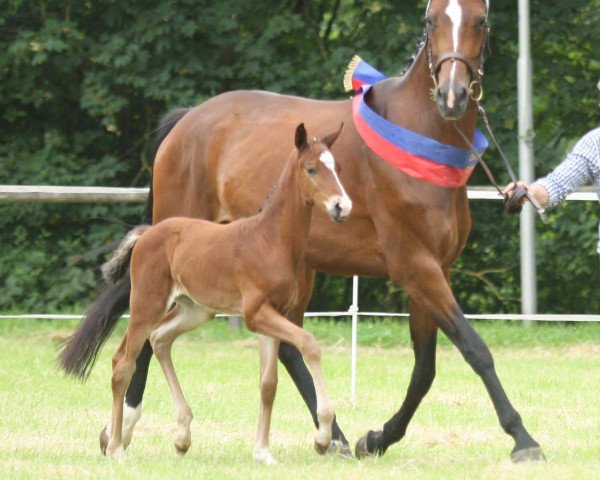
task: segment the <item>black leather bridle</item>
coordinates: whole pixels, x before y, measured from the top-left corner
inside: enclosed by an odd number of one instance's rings
[[[432,25],[428,22],[426,23],[425,38],[425,46],[428,58],[428,64],[431,76],[434,83],[434,92],[438,87],[438,75],[441,68],[442,64],[449,60],[453,62],[458,61],[462,62],[467,68],[470,75],[469,96],[474,100],[481,100],[483,93],[481,81],[484,74],[484,58],[485,48],[489,41],[489,26],[487,23],[487,11],[486,13],[486,21],[484,27],[484,37],[476,63],[471,62],[464,54],[459,51],[453,52],[447,52],[437,56],[434,54],[431,40],[432,32]],[[485,1],[486,7],[489,12],[489,1]],[[429,3],[426,12],[426,18],[428,17]]]

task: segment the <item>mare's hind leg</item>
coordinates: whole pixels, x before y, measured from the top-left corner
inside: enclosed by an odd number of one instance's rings
[[[253,326],[257,333],[274,337],[282,341],[290,343],[299,350],[311,370],[315,388],[317,403],[317,418],[319,427],[315,437],[314,445],[317,452],[321,454],[325,453],[330,445],[332,436],[331,428],[334,417],[334,407],[327,394],[321,367],[321,350],[314,336],[291,322],[276,311],[272,306],[264,304],[254,315],[245,312],[245,317],[248,324]]]
[[[187,452],[191,444],[191,432],[190,427],[193,416],[192,412],[185,398],[174,368],[171,354],[172,344],[178,336],[197,327],[202,324],[207,322],[214,317],[214,313],[206,311],[201,307],[189,304],[184,304],[178,304],[157,329],[151,333],[150,340],[153,350],[160,364],[174,401],[178,428],[174,442],[177,453],[182,455]]]
[[[253,455],[254,460],[269,465],[277,463],[270,452],[269,445],[269,436],[272,410],[276,394],[278,380],[277,367],[277,354],[280,343],[277,339],[259,334],[260,376],[260,409],[256,440]]]
[[[314,425],[318,430],[319,426],[317,415],[317,402],[315,388],[312,376],[303,360],[301,353],[292,345],[285,342],[281,342],[279,350],[279,358],[290,376],[308,408],[313,420]],[[305,280],[301,287],[302,296],[296,307],[288,313],[287,318],[295,324],[299,326],[303,325],[304,314],[311,297],[314,280],[314,271],[307,268]],[[332,441],[328,451],[331,453],[338,453],[343,456],[351,457],[352,453],[347,440],[337,423],[337,418],[334,417],[332,428]]]
[[[357,442],[355,449],[355,455],[359,458],[375,453],[381,455],[392,444],[401,440],[404,436],[409,423],[421,401],[427,393],[435,377],[437,327],[434,321],[412,300],[410,306],[410,330],[415,359],[411,378],[405,398],[399,411],[386,423],[381,431],[370,431]]]

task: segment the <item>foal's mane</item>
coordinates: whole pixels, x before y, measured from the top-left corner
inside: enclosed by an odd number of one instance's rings
[[[263,211],[265,207],[269,204],[279,184],[281,177],[281,172],[278,179],[274,182],[269,191],[269,192],[259,208],[257,214]],[[285,168],[292,158],[297,151],[295,146],[292,151],[286,160],[283,168],[285,169]]]

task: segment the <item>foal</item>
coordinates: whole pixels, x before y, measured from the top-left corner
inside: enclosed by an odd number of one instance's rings
[[[162,368],[175,403],[179,427],[175,442],[178,452],[185,453],[191,444],[190,426],[192,414],[181,389],[172,363],[171,345],[178,336],[212,319],[217,312],[243,315],[248,329],[260,334],[260,391],[261,403],[254,459],[269,464],[275,462],[269,450],[269,433],[271,413],[277,386],[277,355],[280,341],[291,343],[300,351],[311,370],[315,381],[319,427],[314,439],[315,450],[324,454],[331,441],[331,427],[334,416],[333,406],[327,395],[320,365],[320,347],[313,336],[288,320],[285,315],[297,304],[299,291],[303,291],[305,279],[305,252],[313,204],[319,205],[336,223],[345,220],[351,212],[352,204],[337,176],[334,159],[329,149],[343,128],[321,140],[308,141],[304,125],[300,123],[295,132],[295,149],[287,161],[278,183],[259,214],[224,225],[190,218],[170,218],[154,226],[140,226],[131,231],[102,269],[105,279],[112,284],[123,279],[129,266],[131,275],[130,318],[127,331],[113,359],[112,391],[113,395],[112,420],[106,452],[107,456],[119,456],[123,451],[123,400],[136,366],[135,362],[145,341],[149,339]]]

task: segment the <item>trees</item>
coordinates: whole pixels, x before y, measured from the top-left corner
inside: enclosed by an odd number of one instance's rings
[[[136,2],[32,0],[9,0],[0,15],[0,183],[133,186],[148,184],[152,159],[152,131],[159,117],[173,107],[195,104],[222,91],[240,88],[258,88],[313,97],[342,98],[341,77],[352,54],[358,53],[387,74],[396,73],[409,63],[421,37],[424,1],[408,2],[353,0],[242,1],[142,0]],[[0,205],[0,240],[5,247],[0,252],[0,308],[50,309],[86,304],[93,294],[100,255],[83,255],[117,239],[141,217],[143,207],[95,205],[76,206]],[[570,141],[593,126],[599,116],[593,86],[600,75],[600,66],[593,47],[598,44],[599,0],[532,2],[532,24],[535,65],[537,173],[543,173],[560,161]],[[501,216],[499,203],[473,202],[474,232],[454,274],[454,289],[467,311],[518,311],[517,221]],[[549,311],[583,311],[559,299],[555,289],[563,283],[553,272],[572,273],[570,299],[586,298],[586,308],[597,311],[600,301],[589,303],[585,286],[599,283],[594,249],[579,242],[595,233],[596,205],[570,205],[552,213],[555,227],[540,227],[540,307]],[[492,4],[492,55],[486,63],[485,103],[497,134],[510,157],[516,159],[516,87],[517,23],[514,2],[498,0]],[[406,299],[383,280],[363,281],[363,307],[403,309]],[[327,286],[327,295],[315,296],[314,306],[338,308],[348,303],[347,279],[318,277],[319,286]],[[486,155],[494,172],[502,171],[494,151]],[[485,178],[476,172],[471,184],[486,184]],[[485,269],[498,269],[500,273],[472,275]],[[501,298],[482,279],[493,282]]]

